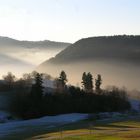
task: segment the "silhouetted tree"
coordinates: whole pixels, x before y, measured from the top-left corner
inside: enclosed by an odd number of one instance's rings
[[[100,74],[98,74],[97,77],[97,79],[95,79],[95,89],[97,93],[101,93],[101,89],[102,79]]]
[[[6,82],[9,90],[13,88],[14,83],[16,79],[15,74],[14,76],[11,72],[7,72],[9,73],[5,76],[3,76],[3,78]]]
[[[36,100],[40,100],[42,98],[43,94],[43,89],[44,87],[42,85],[43,81],[42,78],[42,74],[37,73],[35,77],[35,84],[32,85],[31,93],[31,97],[35,99]]]
[[[91,73],[89,72],[87,75],[87,88],[88,92],[93,92],[93,77]]]
[[[93,92],[93,77],[91,73],[90,72],[86,74],[85,71],[82,76],[82,80],[83,88],[85,91],[86,92]]]
[[[60,83],[61,85],[62,83],[62,88],[65,89],[66,83],[68,80],[67,81],[67,76],[65,72],[63,71],[61,71],[60,75],[58,79],[58,80]]]
[[[84,91],[86,88],[86,80],[87,76],[86,78],[86,72],[84,72],[82,76],[82,83],[81,81]]]

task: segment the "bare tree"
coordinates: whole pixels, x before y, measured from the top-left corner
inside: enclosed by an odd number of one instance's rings
[[[16,79],[15,75],[14,75],[10,72],[8,72],[8,74],[4,76],[3,77],[3,78],[5,81],[8,87],[8,89],[12,89],[15,81]]]

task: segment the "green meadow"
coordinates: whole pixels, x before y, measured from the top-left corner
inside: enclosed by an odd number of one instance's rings
[[[140,119],[138,118],[134,118],[136,119],[132,119],[114,122],[104,122],[106,121],[101,122],[97,122],[90,120],[82,121],[77,123],[66,125],[58,129],[59,128],[57,128],[51,132],[33,137],[28,139],[29,140],[46,140],[50,139],[59,140],[140,140]]]

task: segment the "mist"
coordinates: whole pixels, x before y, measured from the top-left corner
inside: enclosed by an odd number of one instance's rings
[[[1,79],[3,74],[4,75],[9,71],[13,73],[18,77],[21,77],[22,74],[25,73],[33,71],[39,64],[48,59],[55,56],[55,55],[61,51],[69,45],[69,43],[58,42],[46,40],[42,41],[21,41],[13,39],[6,37],[0,37],[0,63],[1,67],[0,71],[0,75]]]
[[[68,84],[73,84],[81,87],[82,76],[83,72],[91,72],[93,75],[95,81],[97,74],[101,74],[102,76],[103,82],[102,87],[106,87],[109,85],[113,85],[121,87],[125,87],[130,90],[135,89],[136,89],[140,90],[140,85],[139,87],[140,80],[138,77],[140,76],[139,72],[140,70],[140,66],[135,65],[126,63],[127,62],[117,62],[110,60],[97,60],[93,61],[84,61],[76,62],[65,64],[58,64],[60,65],[54,64],[50,64],[48,63],[46,67],[40,67],[39,66],[38,71],[48,73],[56,77],[58,77],[61,70],[63,70],[67,73],[68,79]]]
[[[12,52],[6,53],[8,55],[18,59],[29,63],[36,66],[38,65],[47,59],[48,59],[55,56],[55,55],[61,51],[60,49],[47,49],[49,50],[41,49],[43,50],[39,49],[26,49],[23,51],[24,50],[14,53],[16,52]]]
[[[16,50],[16,54],[14,51],[8,52],[1,54],[0,55],[1,60],[0,64],[1,66],[0,73],[0,77],[10,71],[10,72],[14,73],[17,77],[19,77],[24,73],[29,72],[33,70],[41,63],[47,59],[48,59],[56,55],[60,50],[49,50],[45,51],[45,50],[34,49],[28,50],[30,49],[25,50],[19,51]]]

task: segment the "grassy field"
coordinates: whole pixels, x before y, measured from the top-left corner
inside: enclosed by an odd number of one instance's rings
[[[77,123],[64,126],[61,128],[59,128],[59,130],[45,134],[30,138],[30,139],[27,140],[46,140],[50,139],[59,140],[140,140],[140,119],[138,118],[134,120],[132,119],[123,121],[115,122],[95,122],[91,120],[84,121]]]
[[[39,126],[40,125],[30,126],[22,126],[23,131],[12,130],[12,133],[10,133],[3,137],[0,137],[0,140],[140,140],[140,115],[136,115],[132,117],[126,117],[116,118],[105,120],[99,120],[97,121],[93,119],[87,120],[82,121],[70,124],[61,125],[59,124],[54,127],[48,128],[46,124]]]

